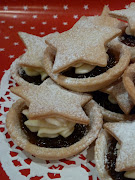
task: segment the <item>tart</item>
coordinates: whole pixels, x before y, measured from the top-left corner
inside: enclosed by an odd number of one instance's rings
[[[119,180],[117,179],[124,180],[128,180],[135,179],[135,162],[134,158],[135,158],[134,154],[135,150],[134,142],[135,122],[133,121],[125,121],[127,122],[112,123],[108,123],[104,124],[104,126],[105,130],[102,130],[102,131],[98,137],[95,147],[95,160],[97,169],[101,178],[101,179],[110,180]]]
[[[130,56],[127,48],[123,47],[117,40],[107,43],[116,37],[116,36],[120,35],[121,31],[119,28],[123,29],[125,27],[125,23],[121,22],[116,19],[109,16],[109,7],[105,6],[101,15],[102,16],[93,16],[87,17],[83,16],[71,29],[65,32],[59,34],[54,38],[48,37],[45,42],[49,45],[45,52],[45,57],[43,61],[43,65],[46,71],[52,79],[62,86],[66,88],[74,91],[85,92],[94,91],[102,88],[110,84],[116,80],[123,72],[127,66],[129,62]],[[55,57],[53,57],[51,51],[55,51],[56,53]]]
[[[130,119],[130,120],[135,118],[135,109],[134,104],[130,96],[126,90],[124,84],[123,86],[122,78],[121,78],[115,82],[114,83],[99,91],[92,92],[93,99],[100,107],[105,121],[125,121]]]
[[[84,92],[88,92],[97,90],[105,87],[113,82],[120,77],[128,65],[130,60],[130,53],[127,48],[117,41],[118,40],[114,40],[109,43],[108,42],[107,50],[108,48],[107,53],[105,52],[107,59],[102,57],[100,57],[100,61],[102,59],[106,60],[106,65],[102,65],[105,67],[99,67],[102,66],[97,64],[93,64],[98,62],[92,62],[93,65],[86,66],[84,69],[84,67],[80,70],[82,74],[77,74],[76,75],[74,66],[78,67],[75,64],[68,67],[67,70],[63,69],[62,72],[56,73],[54,73],[53,66],[54,68],[54,63],[56,60],[56,56],[55,59],[52,55],[52,48],[48,47],[45,52],[44,60],[43,61],[43,65],[48,75],[56,82],[60,85],[68,89],[75,91]],[[94,47],[93,46],[94,50],[91,50],[92,54],[92,58],[96,61],[96,51],[99,52],[98,48]],[[77,62],[81,63],[81,59]],[[101,28],[98,31],[102,32]],[[61,63],[62,62],[58,63],[61,67]],[[102,47],[100,50],[103,52]],[[87,69],[89,71],[84,71]],[[70,55],[67,56],[70,58]],[[46,39],[47,43],[48,39]],[[90,43],[93,44],[93,42]],[[79,48],[76,49],[79,50]],[[74,55],[71,56],[74,57]],[[57,52],[56,55],[57,57]],[[60,59],[59,57],[58,60]]]
[[[19,100],[15,103],[9,111],[6,122],[7,128],[10,135],[15,141],[18,145],[28,152],[41,159],[54,160],[69,157],[77,154],[82,151],[92,143],[96,138],[102,126],[102,115],[99,107],[91,100],[90,102],[91,96],[86,94],[71,92],[62,88],[54,83],[49,77],[39,86],[29,84],[29,85],[11,88],[12,92],[22,97],[24,100]]]
[[[44,52],[47,47],[47,43],[46,45],[45,42],[46,37],[50,36],[54,36],[57,35],[57,32],[43,37],[42,38],[37,36],[33,35],[23,32],[19,32],[19,35],[22,40],[24,43],[27,49],[25,53],[15,60],[12,64],[10,70],[12,76],[19,85],[32,83],[36,85],[40,85],[48,76],[45,70],[43,69],[42,64],[42,60],[44,57]]]
[[[134,22],[135,16],[135,3],[133,2],[125,9],[112,11],[108,13],[113,17],[118,18],[120,19],[128,22],[127,27],[126,26],[125,30],[119,38],[119,41],[124,44],[128,47],[131,53],[131,61],[134,62],[135,60],[135,20]]]

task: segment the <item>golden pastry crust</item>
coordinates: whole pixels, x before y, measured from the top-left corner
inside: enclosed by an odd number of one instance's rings
[[[127,25],[128,24],[124,22],[110,16],[109,14],[110,10],[108,6],[106,4],[103,9],[102,14],[99,16],[82,16],[74,25],[74,27],[80,28],[81,25],[82,29],[84,25],[90,27],[92,23],[93,24],[98,26],[102,26],[101,25],[113,27],[121,29],[122,31],[125,30],[125,29]]]
[[[20,77],[19,73],[20,67],[20,58],[22,57],[20,57],[18,58],[11,64],[10,68],[10,72],[14,80],[20,85],[25,84],[23,85],[27,85],[30,83],[26,81],[21,77]]]
[[[135,63],[133,64],[131,64],[126,70],[123,75],[123,82],[125,87],[127,91],[131,97],[135,105],[135,87],[134,83],[135,71]]]
[[[13,138],[17,144],[18,145],[26,151],[41,159],[50,160],[55,160],[70,157],[79,153],[82,151],[94,141],[97,137],[99,132],[102,127],[102,123],[103,123],[102,119],[102,115],[99,108],[95,104],[93,101],[89,102],[84,108],[90,119],[90,127],[89,131],[86,136],[84,136],[81,140],[74,144],[68,147],[64,148],[49,148],[39,147],[33,144],[32,144],[28,141],[26,136],[20,126],[19,117],[19,116],[22,111],[26,106],[25,102],[21,99],[14,103],[12,107],[9,111],[7,115],[6,124],[8,131],[12,139]]]
[[[100,108],[103,115],[103,119],[108,122],[117,122],[121,121],[134,120],[135,118],[135,114],[131,115],[128,115],[117,113],[110,111],[99,105],[95,102]]]
[[[18,33],[21,39],[25,45],[27,49],[28,50],[13,62],[10,68],[10,71],[12,76],[19,85],[27,85],[30,83],[26,81],[21,77],[20,78],[19,71],[21,74],[21,69],[22,67],[26,67],[35,69],[39,70],[38,69],[45,71],[44,70],[42,67],[42,60],[44,56],[44,52],[47,47],[47,43],[46,45],[45,40],[48,37],[54,37],[58,35],[59,33],[57,32],[50,34],[46,36],[42,37],[37,36],[23,32],[20,32]]]
[[[55,37],[47,37],[45,41],[52,49],[56,51],[55,61],[54,61],[52,70],[54,74],[60,73],[75,65],[79,63],[83,63],[93,65],[104,67],[107,65],[107,61],[108,57],[106,53],[106,49],[105,48],[106,44],[116,37],[121,34],[121,30],[117,28],[102,25],[98,26],[91,23],[88,27],[86,23],[85,25],[84,23],[83,28],[80,24],[80,28],[74,26],[69,30],[62,33],[60,33]]]
[[[98,136],[98,139],[96,140],[95,147],[95,161],[97,170],[101,179],[104,180],[113,180],[109,174],[108,173],[105,167],[105,156],[108,148],[108,144],[107,143],[109,139],[110,141],[111,137],[112,136],[108,136],[110,135],[104,130],[102,130]]]
[[[115,66],[108,70],[104,73],[95,77],[87,78],[79,78],[81,79],[67,77],[63,75],[59,74],[54,74],[53,71],[53,57],[51,53],[51,49],[48,47],[45,52],[45,56],[43,61],[43,65],[47,73],[50,77],[60,85],[68,89],[75,91],[81,92],[85,92],[94,91],[105,87],[113,82],[120,77],[128,65],[130,60],[130,53],[127,47],[125,46],[124,46],[116,40],[113,40],[109,45],[110,48],[116,52],[116,49],[119,53],[120,51],[119,57],[119,61]]]
[[[87,102],[88,103],[92,98],[89,94],[84,93],[80,93],[69,91],[57,85],[54,81],[49,78],[46,80],[39,86],[29,84],[29,85],[13,87],[11,89],[12,92],[21,97],[24,99],[29,107],[29,117],[30,119],[54,117],[61,117],[64,119],[68,119],[69,121],[73,121],[76,123],[85,124],[89,124],[89,119],[83,109],[83,108]]]
[[[131,110],[134,106],[134,104],[131,99],[131,98],[125,88],[121,78],[120,79],[116,81],[112,84],[101,90],[102,91],[112,96],[115,100],[121,109],[127,116],[128,113],[129,115]]]
[[[135,4],[133,1],[126,9],[111,11],[109,13],[112,17],[121,19],[122,20],[123,20],[128,22],[127,26],[130,30],[130,31],[134,36],[135,34],[134,35],[135,29],[135,20],[134,22],[135,16]],[[131,53],[131,62],[135,62],[135,47],[132,47],[128,46],[129,49]],[[126,30],[126,27],[125,28]]]
[[[124,171],[130,171],[135,169],[135,147],[134,143],[135,133],[135,121],[127,121],[125,122],[107,123],[104,124],[104,127],[108,133],[112,135],[118,142],[119,146],[120,144],[119,150],[117,154],[115,169],[115,171],[119,172]]]
[[[132,2],[127,9],[118,10],[112,11],[109,13],[112,17],[114,17],[118,18],[122,20],[128,21],[128,24],[132,32],[134,32],[135,30],[135,23],[134,19],[135,15],[135,3],[133,2]]]

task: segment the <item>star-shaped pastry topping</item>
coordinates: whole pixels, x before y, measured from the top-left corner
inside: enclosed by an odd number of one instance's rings
[[[106,88],[101,90],[102,91],[107,93],[113,97],[117,102],[121,109],[125,114],[129,114],[134,105],[128,93],[125,88],[121,79],[117,81]]]
[[[121,31],[119,29],[111,27],[103,26],[97,26],[93,24],[90,27],[86,26],[80,28],[76,27],[71,28],[70,30],[64,32],[57,35],[57,37],[50,37],[46,38],[46,43],[50,45],[52,48],[56,50],[56,55],[55,60],[53,66],[53,71],[54,73],[58,73],[63,71],[74,65],[79,63],[83,63],[97,66],[101,66],[103,67],[107,65],[107,59],[108,57],[106,53],[105,46],[107,43],[118,35],[119,35]]]
[[[43,82],[40,86],[32,85],[30,84],[26,86],[20,86],[11,88],[11,91],[26,100],[27,103],[29,107],[29,118],[32,119],[42,118],[51,117],[55,118],[56,117],[61,117],[69,120],[75,122],[85,124],[89,124],[89,119],[82,108],[92,97],[89,95],[81,93],[77,93],[69,91],[61,87],[56,84],[49,78],[47,80]]]
[[[33,35],[23,32],[19,32],[19,35],[24,43],[27,49],[27,52],[21,56],[20,61],[20,65],[25,66],[35,67],[42,68],[42,64],[41,62],[44,57],[44,52],[47,47],[47,44],[45,43],[45,39],[50,36],[50,37],[52,36],[53,37],[57,35],[58,34],[57,32],[43,37],[40,37]]]
[[[129,7],[127,9],[119,10],[111,11],[109,14],[114,17],[119,18],[123,20],[129,21],[128,22],[129,26],[131,31],[134,32],[135,32],[135,3],[131,3]]]
[[[115,170],[118,171],[124,171],[133,170],[131,169],[135,168],[135,142],[134,144],[135,136],[135,121],[130,122],[129,120],[128,122],[114,123],[108,123],[104,124],[104,128],[114,137],[115,137],[119,144],[120,144],[120,148],[118,154],[117,152],[116,166]]]
[[[78,28],[86,26],[89,27],[93,24],[95,25],[104,26],[102,25],[107,26],[123,29],[125,27],[125,23],[121,21],[117,20],[117,19],[110,16],[109,15],[110,10],[108,6],[106,5],[105,5],[102,12],[101,16],[82,16],[79,21],[76,22],[74,26],[74,27],[78,27]]]

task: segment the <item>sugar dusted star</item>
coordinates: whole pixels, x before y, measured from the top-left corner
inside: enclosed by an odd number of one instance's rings
[[[122,28],[124,29],[125,27],[125,23],[116,19],[117,18],[110,17],[109,13],[110,11],[109,7],[106,5],[105,5],[102,12],[101,16],[83,16],[75,23],[74,27],[83,27],[85,26],[90,27],[92,24],[100,26],[108,26],[122,29]]]
[[[130,97],[123,84],[122,80],[120,80],[112,84],[104,89],[102,89],[102,91],[108,93],[111,97],[115,99],[118,104],[123,112],[126,114],[129,114],[134,105]]]
[[[45,42],[46,37],[41,37],[43,38],[33,35],[23,32],[19,32],[19,35],[24,43],[27,49],[27,51],[21,58],[20,64],[26,66],[42,67],[42,65],[41,60],[42,60],[44,56],[44,52],[47,46]]]
[[[129,7],[126,8],[128,9],[118,10],[112,11],[109,13],[111,16],[119,18],[123,20],[128,21],[129,26],[132,32],[134,32],[135,30],[135,3],[133,3],[135,2],[131,3]]]
[[[89,119],[82,108],[91,98],[91,96],[90,95],[73,92],[71,92],[54,83],[49,77],[47,80],[43,82],[40,86],[32,85],[30,84],[26,86],[20,86],[11,88],[11,91],[18,95],[24,99],[25,99],[27,103],[29,106],[29,115],[30,119],[32,119],[40,117],[62,117],[72,121],[79,122],[83,124],[89,124]]]
[[[132,167],[135,167],[135,142],[134,144],[135,136],[135,121],[127,121],[129,122],[112,123],[106,123],[104,126],[104,127],[112,136],[116,138],[116,139],[120,145],[119,153],[117,153],[116,166],[115,170],[118,171],[126,171],[131,170]]]
[[[90,27],[85,27],[79,28],[73,27],[73,28],[69,30],[59,34],[58,36],[53,38],[49,37],[45,40],[50,45],[57,51],[54,64],[53,65],[53,72],[56,73],[62,72],[64,70],[78,63],[83,63],[81,62],[88,64],[102,66],[106,66],[107,64],[107,56],[105,48],[105,44],[109,41],[116,37],[116,36],[120,34],[120,30],[116,28],[106,27],[102,27],[94,26],[94,25]]]

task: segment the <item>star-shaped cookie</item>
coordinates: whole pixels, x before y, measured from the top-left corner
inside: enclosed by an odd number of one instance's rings
[[[109,14],[114,17],[119,18],[123,20],[129,21],[128,22],[129,26],[131,31],[134,32],[135,32],[135,3],[131,3],[129,7],[127,9],[119,10],[111,11]]]
[[[134,144],[135,136],[135,121],[130,122],[129,120],[128,122],[114,123],[108,123],[104,124],[104,128],[114,137],[115,137],[117,141],[118,141],[120,145],[120,149],[118,153],[117,152],[116,166],[115,170],[118,171],[126,171],[131,170],[135,168],[135,142]]]
[[[89,27],[93,24],[96,25],[101,26],[105,25],[103,26],[108,26],[122,29],[125,28],[125,23],[116,19],[116,18],[111,17],[109,14],[110,10],[108,6],[106,5],[105,5],[102,12],[101,16],[83,16],[75,23],[74,27],[78,27],[78,28],[86,26]]]
[[[75,65],[75,64],[82,63],[98,66],[103,66],[103,67],[107,65],[107,59],[108,57],[106,53],[105,46],[108,42],[120,34],[121,30],[120,30],[116,28],[104,26],[97,26],[93,24],[89,27],[86,26],[79,28],[74,27],[69,30],[59,34],[55,37],[50,37],[46,38],[46,43],[56,50],[56,55],[55,60],[53,66],[53,73],[58,73],[63,71]]]
[[[129,114],[134,105],[128,93],[125,88],[121,79],[117,81],[104,89],[100,90],[107,93],[113,97],[117,102],[121,109],[125,114]]]
[[[44,52],[47,47],[47,43],[46,45],[45,40],[48,37],[52,37],[57,36],[58,33],[57,32],[43,37],[40,37],[23,32],[19,32],[19,35],[20,37],[24,43],[27,49],[26,53],[23,54],[20,59],[20,65],[25,66],[35,67],[42,68],[42,64],[41,62],[44,57]]]
[[[89,119],[82,108],[92,97],[90,95],[79,93],[72,92],[65,89],[56,84],[49,78],[45,81],[39,86],[29,84],[29,85],[15,87],[11,88],[11,91],[26,100],[27,104],[29,107],[29,118],[32,119],[42,118],[51,117],[59,117],[63,118],[79,123],[85,124],[89,124]]]

